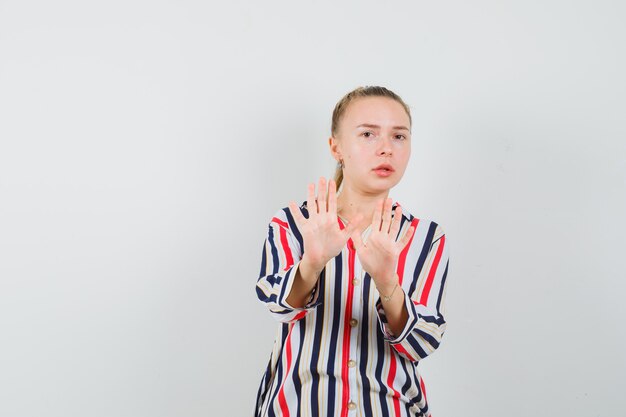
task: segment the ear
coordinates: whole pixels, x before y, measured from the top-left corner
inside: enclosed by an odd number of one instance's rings
[[[330,136],[328,141],[331,154],[338,163],[341,158],[342,160],[342,155],[339,142],[338,143],[337,139],[332,136]]]

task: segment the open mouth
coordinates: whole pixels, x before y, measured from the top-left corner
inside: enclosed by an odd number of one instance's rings
[[[391,172],[395,171],[394,170],[391,166],[387,164],[382,164],[384,165],[379,165],[378,167],[374,168],[374,171]]]
[[[379,177],[389,177],[394,171],[393,167],[387,164],[383,164],[373,169],[374,173]]]

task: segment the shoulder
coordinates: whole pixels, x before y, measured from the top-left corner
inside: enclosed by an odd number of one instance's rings
[[[404,206],[397,202],[395,202],[393,207],[400,206],[402,210],[402,224],[414,225],[416,229],[414,235],[422,237],[424,243],[428,243],[431,245],[445,235],[444,229],[440,223],[434,219],[415,215]]]
[[[297,226],[290,208],[286,206],[276,210],[271,217],[269,223],[270,227],[273,225],[282,227],[297,233]],[[300,204],[299,209],[302,215],[306,218],[308,218],[308,214],[306,201]]]
[[[402,205],[398,202],[395,202],[393,208],[400,207],[402,212],[403,219],[403,223],[407,221],[416,225],[420,227],[427,227],[439,229],[443,232],[443,229],[439,222],[433,219],[416,215],[415,215],[406,207]]]

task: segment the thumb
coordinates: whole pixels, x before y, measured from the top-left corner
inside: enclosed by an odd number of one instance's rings
[[[359,250],[363,245],[361,238],[361,234],[359,230],[359,227],[365,217],[359,213],[351,223],[347,226],[345,230],[348,237],[352,239],[355,249]]]
[[[415,226],[410,226],[410,227],[406,232],[400,242],[401,243],[401,247],[403,248],[407,245],[409,241],[412,237],[414,233],[415,229]]]
[[[353,242],[355,249],[359,252],[363,245],[361,235],[358,229],[357,229],[352,232],[350,236]]]
[[[363,216],[360,212],[353,220],[352,222],[348,223],[348,224],[344,230],[344,235],[347,237],[351,237],[358,228],[363,219]]]

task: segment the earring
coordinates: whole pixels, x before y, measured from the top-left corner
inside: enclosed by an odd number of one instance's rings
[[[344,168],[344,164],[343,159],[340,159],[338,163],[338,164],[342,169]]]

